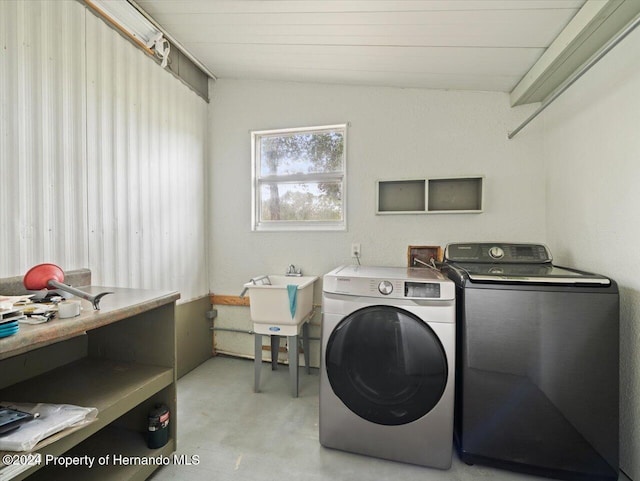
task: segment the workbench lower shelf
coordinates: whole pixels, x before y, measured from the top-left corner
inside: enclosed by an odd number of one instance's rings
[[[35,451],[44,457],[48,455],[59,456],[121,417],[122,413],[126,413],[148,400],[155,402],[168,402],[166,396],[161,395],[162,390],[172,385],[174,377],[173,369],[146,365],[101,359],[84,358],[44,374],[9,387],[0,391],[0,400],[15,402],[40,402],[60,404],[73,404],[85,407],[96,407],[99,411],[96,421],[62,438]],[[137,416],[140,430],[144,427],[144,413],[148,411],[148,406],[142,414]],[[35,466],[16,479],[20,479],[36,470],[40,466]]]
[[[114,481],[126,481],[143,480],[150,476],[155,469],[176,462],[190,462],[179,456],[174,456],[175,446],[175,439],[170,439],[164,447],[156,449],[148,449],[143,433],[120,427],[109,426],[64,454],[61,463],[66,459],[77,460],[80,464],[73,466],[66,466],[56,465],[52,462],[35,473],[29,480],[38,481],[67,481],[71,479],[89,479],[97,481],[105,480]]]

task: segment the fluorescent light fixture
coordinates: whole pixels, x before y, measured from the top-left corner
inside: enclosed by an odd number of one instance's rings
[[[156,27],[140,12],[130,3],[126,0],[85,0],[86,4],[124,34],[130,38],[144,50],[151,55],[157,55],[162,61],[162,68],[166,67],[167,62],[170,49],[170,44],[164,37],[162,32]]]

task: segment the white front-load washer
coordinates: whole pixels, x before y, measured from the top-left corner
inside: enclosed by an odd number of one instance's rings
[[[342,266],[326,274],[323,281],[322,352],[320,385],[319,430],[321,444],[331,448],[403,462],[445,469],[451,466],[453,437],[455,361],[455,285],[437,271],[431,269],[358,266]]]

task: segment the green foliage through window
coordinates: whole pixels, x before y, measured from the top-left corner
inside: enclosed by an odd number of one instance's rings
[[[274,227],[293,227],[308,228],[312,224],[319,228],[329,228],[344,227],[345,145],[346,125],[337,126],[271,131],[253,132],[254,184],[254,229]]]

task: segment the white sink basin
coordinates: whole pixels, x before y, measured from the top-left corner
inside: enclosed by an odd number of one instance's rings
[[[313,294],[314,284],[318,276],[303,276],[299,277],[279,275],[268,275],[270,284],[254,284],[250,282],[243,285],[249,292],[251,318],[254,324],[254,331],[259,334],[278,335],[297,335],[299,326],[309,315],[313,308]],[[297,286],[296,295],[296,304],[295,315],[291,314],[289,294],[287,288],[290,284]]]

